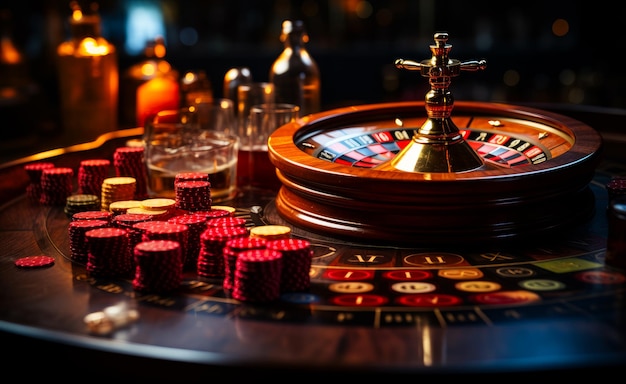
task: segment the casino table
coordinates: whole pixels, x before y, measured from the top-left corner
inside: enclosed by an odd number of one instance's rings
[[[277,208],[277,190],[247,190],[225,204],[236,208],[235,215],[245,218],[248,228],[269,224],[290,225],[293,236],[309,240],[313,250],[310,291],[288,294],[271,303],[248,303],[235,300],[222,290],[222,281],[186,274],[179,290],[169,294],[135,293],[128,279],[90,278],[83,265],[71,261],[68,240],[68,218],[62,206],[46,206],[27,200],[25,164],[43,160],[75,169],[83,158],[110,158],[115,149],[141,137],[142,128],[121,130],[103,135],[94,142],[47,151],[5,163],[0,169],[3,182],[0,221],[0,332],[9,362],[19,368],[20,377],[70,378],[80,374],[106,379],[207,380],[218,378],[346,379],[451,378],[505,379],[509,377],[555,379],[577,378],[578,374],[619,372],[626,362],[626,271],[604,263],[607,239],[607,182],[614,176],[626,174],[624,125],[626,112],[599,108],[536,104],[531,108],[594,128],[602,138],[602,151],[589,184],[593,199],[571,202],[571,210],[585,211],[579,204],[591,204],[589,214],[534,241],[526,239],[509,243],[486,239],[475,245],[461,239],[429,244],[396,241],[387,233],[381,238],[356,238],[322,225],[310,225],[309,217],[293,221]],[[121,304],[136,311],[138,317],[106,334],[93,334],[83,321],[88,314]],[[41,268],[18,268],[14,262],[22,257],[42,255],[54,258],[54,265]],[[335,117],[351,113],[355,108],[344,108],[323,115]],[[284,195],[282,205],[291,203]]]

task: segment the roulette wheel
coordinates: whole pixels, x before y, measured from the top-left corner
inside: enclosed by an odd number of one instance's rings
[[[312,254],[309,291],[285,293],[276,302],[259,304],[236,301],[225,291],[222,280],[186,273],[178,290],[168,294],[135,292],[130,279],[90,277],[84,265],[72,261],[68,230],[69,219],[61,207],[32,204],[23,195],[0,207],[0,237],[2,241],[0,335],[8,344],[25,346],[12,354],[31,361],[50,361],[54,355],[106,378],[194,380],[222,373],[231,378],[263,377],[362,378],[477,378],[501,381],[513,375],[526,378],[574,378],[583,373],[621,372],[626,361],[625,271],[605,263],[607,228],[607,182],[613,176],[626,174],[621,151],[603,159],[605,144],[596,130],[574,118],[544,110],[502,104],[454,101],[447,85],[465,64],[447,58],[446,35],[436,35],[435,58],[423,63],[397,62],[401,67],[417,69],[430,78],[432,90],[424,101],[354,106],[306,116],[273,132],[268,144],[270,157],[282,185],[279,191],[248,191],[228,202],[249,227],[288,224],[294,237],[311,242]],[[66,151],[45,160],[73,168],[83,159],[108,157],[128,139],[142,134],[136,130],[111,135],[102,145]],[[129,323],[104,335],[92,335],[83,323],[86,316],[113,308],[128,308]],[[3,175],[18,180],[23,163],[0,168]],[[483,62],[467,62],[470,71],[485,67]]]
[[[447,58],[452,45],[447,44],[447,33],[435,34],[436,44],[431,46],[433,57],[420,63],[399,59],[396,63],[399,67],[419,70],[430,79],[431,89],[424,102],[407,102],[356,106],[320,113],[283,126],[272,134],[268,143],[270,158],[283,185],[277,197],[276,208],[278,214],[294,224],[318,232],[358,239],[377,239],[411,244],[445,244],[454,239],[467,243],[531,238],[570,226],[589,216],[594,205],[588,187],[601,154],[602,141],[595,129],[568,117],[535,109],[494,103],[464,102],[456,103],[448,87],[451,79],[462,70],[475,71],[486,67],[485,61],[462,62]]]

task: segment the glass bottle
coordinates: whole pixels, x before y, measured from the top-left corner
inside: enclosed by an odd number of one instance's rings
[[[275,102],[293,104],[300,106],[300,115],[303,116],[321,111],[321,87],[320,74],[318,66],[305,47],[309,37],[301,20],[285,20],[282,24],[282,30],[280,38],[284,45],[284,49],[272,65],[269,76],[269,81],[275,85]]]
[[[180,95],[179,74],[165,58],[167,51],[164,37],[159,36],[147,42],[143,54],[143,60],[134,64],[124,71],[121,84],[120,101],[120,108],[122,115],[122,122],[126,125],[143,126],[148,116],[164,109],[176,109],[180,104]]]
[[[25,55],[15,42],[13,36],[13,16],[10,10],[0,10],[0,115],[4,118],[0,133],[3,139],[10,139],[24,136],[31,131],[35,123],[32,111],[34,98],[37,87],[32,81],[29,72],[28,63]]]
[[[103,134],[117,129],[118,123],[118,104],[119,82],[117,55],[115,47],[101,36],[101,22],[95,3],[91,13],[85,13],[76,2],[71,2],[72,12],[69,21],[71,39],[62,43],[57,48],[59,81],[61,101],[61,115],[64,134],[78,142],[92,140]]]

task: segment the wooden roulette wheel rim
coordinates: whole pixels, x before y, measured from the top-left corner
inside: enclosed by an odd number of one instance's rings
[[[490,162],[478,169],[462,172],[407,172],[383,167],[365,168],[344,165],[303,151],[309,137],[337,132],[338,138],[345,127],[363,127],[363,133],[385,131],[396,120],[412,122],[406,129],[419,128],[419,122],[427,119],[423,102],[401,102],[352,106],[309,115],[277,129],[268,140],[269,157],[282,184],[275,201],[275,209],[284,220],[304,229],[329,236],[376,243],[393,241],[400,244],[429,245],[481,243],[485,241],[536,238],[581,222],[593,214],[594,204],[589,185],[600,157],[602,142],[598,132],[581,122],[565,116],[533,108],[503,104],[475,102],[456,102],[452,120],[475,119],[511,119],[524,128],[527,124],[531,133],[547,130],[568,144],[559,154],[546,150],[548,157],[545,161],[513,167],[494,166]],[[457,123],[461,131],[466,126]],[[503,128],[502,134],[512,133]],[[470,127],[468,132],[478,128]]]

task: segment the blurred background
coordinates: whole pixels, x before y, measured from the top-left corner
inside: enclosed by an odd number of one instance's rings
[[[101,34],[116,47],[121,81],[125,70],[146,59],[145,47],[156,38],[162,37],[166,48],[165,58],[177,72],[202,71],[206,73],[215,98],[222,96],[224,75],[232,67],[249,67],[254,81],[267,81],[271,64],[284,48],[279,39],[282,20],[303,19],[310,38],[307,48],[318,64],[321,74],[322,109],[330,109],[350,105],[406,100],[423,100],[429,82],[417,72],[396,69],[393,64],[397,57],[419,61],[429,59],[434,32],[448,31],[452,45],[451,58],[462,60],[487,59],[488,65],[485,71],[465,73],[453,80],[451,90],[456,100],[466,100],[513,103],[551,103],[570,107],[583,106],[622,109],[626,104],[626,76],[618,63],[625,40],[624,12],[603,1],[524,0],[494,1],[430,0],[209,0],[101,0],[97,2],[102,25]],[[3,158],[52,146],[65,139],[59,116],[59,82],[57,68],[57,47],[69,38],[70,1],[53,0],[13,1],[0,3],[2,35],[0,73],[0,114],[6,117],[1,127]],[[120,113],[119,128],[134,127],[136,123]],[[79,2],[87,10],[92,2]]]

